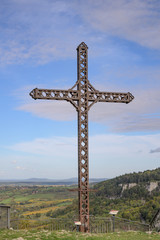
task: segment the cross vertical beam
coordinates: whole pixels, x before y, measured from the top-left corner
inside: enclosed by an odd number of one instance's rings
[[[36,88],[31,91],[30,95],[33,99],[58,100],[65,100],[71,103],[76,109],[78,113],[78,195],[79,217],[79,221],[81,222],[80,231],[83,232],[89,232],[89,190],[89,172],[89,168],[88,145],[88,111],[95,103],[100,102],[124,103],[128,104],[134,99],[133,95],[129,91],[128,93],[112,92],[101,92],[95,89],[91,84],[88,79],[88,47],[83,41],[77,48],[77,81],[74,86],[70,89],[66,90],[50,89],[40,89]]]
[[[78,191],[79,199],[78,197],[79,204],[78,202],[79,208],[79,220],[81,223],[80,230],[83,232],[88,232],[89,230],[89,194],[88,190],[89,184],[89,173],[88,168],[89,170],[88,161],[88,47],[84,44],[80,44],[77,49],[77,72],[78,76],[77,83],[77,91],[78,89],[80,96],[79,95],[78,107],[79,105],[78,112],[78,186],[79,192]]]

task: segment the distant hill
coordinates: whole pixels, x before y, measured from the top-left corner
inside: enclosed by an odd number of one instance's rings
[[[97,190],[96,193],[90,193],[90,213],[91,215],[107,217],[109,216],[109,212],[112,208],[119,211],[118,216],[123,218],[149,223],[157,211],[160,207],[160,168],[158,168],[154,170],[149,170],[142,172],[127,174],[105,181],[96,184],[92,187]],[[77,203],[76,200],[73,204],[62,211],[58,211],[53,214],[53,217],[62,216],[70,216],[76,214],[77,210]]]
[[[0,185],[38,185],[36,184],[41,185],[76,185],[78,183],[78,179],[77,178],[61,179],[56,179],[40,178],[30,178],[28,179],[22,179],[16,180],[12,179],[4,180],[0,180]],[[97,183],[106,180],[105,178],[90,178],[89,181],[91,183]]]

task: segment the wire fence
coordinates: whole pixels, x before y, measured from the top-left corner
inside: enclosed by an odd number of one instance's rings
[[[93,233],[107,233],[115,231],[115,232],[124,231],[144,231],[142,232],[150,231],[150,227],[149,224],[145,224],[138,222],[132,221],[125,219],[116,217],[104,218],[90,216],[90,232]],[[11,227],[18,230],[23,229],[27,229],[27,230],[31,229],[35,229],[40,230],[40,229],[52,231],[62,230],[71,231],[77,231],[77,228],[75,224],[75,219],[67,219],[61,218],[63,219],[57,218],[53,218],[49,219],[38,219],[40,220],[34,219],[12,219],[11,222]]]
[[[133,221],[126,219],[116,217],[104,218],[100,218],[92,217],[94,218],[90,218],[90,228],[91,232],[99,233],[103,233],[124,231],[144,231],[142,232],[150,231],[150,225],[148,224],[144,224],[139,222]]]

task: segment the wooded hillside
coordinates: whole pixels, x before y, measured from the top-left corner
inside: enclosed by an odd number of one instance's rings
[[[121,217],[133,220],[149,223],[158,209],[160,208],[160,168],[153,170],[149,170],[142,172],[127,174],[96,184],[93,188],[98,191],[95,193],[90,193],[90,213],[91,215],[107,217],[109,216],[109,212],[112,208],[119,211],[118,216]],[[75,200],[72,205],[62,210],[58,210],[53,213],[53,217],[61,217],[65,216],[70,217],[77,214],[77,200]]]

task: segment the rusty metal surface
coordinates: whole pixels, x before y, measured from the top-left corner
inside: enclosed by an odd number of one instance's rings
[[[79,101],[79,91],[70,89],[69,90],[47,89],[39,89],[35,88],[30,92],[30,96],[35,99],[41,99],[54,100],[58,100],[75,101],[75,102]],[[92,103],[90,104],[97,102],[115,102],[128,103],[133,100],[134,97],[133,97],[131,93],[109,92],[102,92],[95,90],[91,91],[88,91],[88,101]]]
[[[95,89],[90,83],[88,79],[88,47],[83,41],[77,48],[77,81],[74,86],[70,89],[66,90],[46,89],[41,89],[35,88],[30,92],[30,96],[35,99],[58,100],[65,100],[71,103],[76,109],[78,113],[78,188],[79,210],[79,220],[82,224],[80,228],[80,232],[89,232],[89,185],[89,177],[88,138],[88,112],[90,108],[94,104],[98,102],[102,102],[127,103],[131,102],[134,98],[130,92],[126,93],[114,92],[102,92]]]

